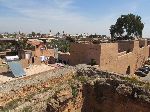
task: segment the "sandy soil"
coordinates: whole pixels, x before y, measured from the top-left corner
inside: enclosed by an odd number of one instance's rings
[[[24,69],[26,73],[26,76],[22,76],[24,77],[36,74],[46,71],[51,70],[57,68],[59,68],[55,65],[48,65],[50,66],[43,64],[39,65],[32,65],[27,68]],[[10,73],[8,73],[6,74],[0,75],[0,83],[2,83],[13,80],[17,79],[19,78],[15,78],[11,77],[14,76]],[[22,78],[21,76],[20,78]]]

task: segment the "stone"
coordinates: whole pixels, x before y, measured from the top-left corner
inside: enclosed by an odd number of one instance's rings
[[[132,88],[128,86],[127,86],[124,84],[119,84],[119,85],[116,89],[117,92],[122,95],[127,96],[132,94]]]

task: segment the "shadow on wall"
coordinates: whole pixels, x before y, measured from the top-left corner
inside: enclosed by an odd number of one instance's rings
[[[126,51],[128,53],[133,51],[134,45],[134,41],[119,41],[118,44],[118,53],[120,53]]]
[[[52,56],[50,56],[48,62],[48,64],[55,64],[56,61],[54,57]]]
[[[139,40],[139,48],[141,48],[145,46],[145,40]]]

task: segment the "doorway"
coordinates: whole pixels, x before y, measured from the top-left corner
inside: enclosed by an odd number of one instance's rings
[[[129,75],[130,73],[130,66],[128,66],[127,69],[126,74]]]

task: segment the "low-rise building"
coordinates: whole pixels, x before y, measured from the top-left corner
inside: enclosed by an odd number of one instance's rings
[[[69,52],[65,53],[59,51],[58,54],[58,62],[66,64],[69,64],[70,57],[70,53]]]
[[[144,64],[144,62],[148,59],[149,53],[149,47],[147,43],[147,40],[133,40],[129,41],[127,40],[123,40],[125,41],[120,41],[113,43],[102,43],[98,44],[88,43],[87,44],[83,43],[72,43],[70,49],[69,65],[86,64],[99,65],[100,69],[103,70],[111,72],[114,72],[122,74],[134,74],[135,71]]]

